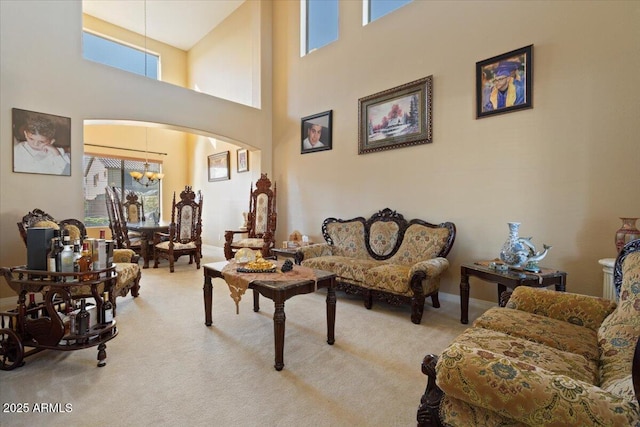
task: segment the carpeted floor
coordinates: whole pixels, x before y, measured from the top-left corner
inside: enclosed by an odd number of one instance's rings
[[[438,353],[466,327],[460,323],[460,309],[458,296],[441,295],[441,309],[433,309],[428,298],[421,326],[411,323],[409,306],[395,307],[379,303],[370,310],[365,309],[361,299],[338,292],[335,345],[326,344],[325,291],[293,297],[285,303],[286,327],[283,371],[274,370],[273,303],[265,298],[261,298],[261,312],[253,313],[250,293],[242,299],[238,316],[225,282],[214,280],[213,326],[205,327],[202,297],[203,273],[183,257],[177,262],[175,273],[170,274],[167,266],[143,270],[140,296],[119,298],[117,316],[119,335],[107,344],[107,366],[96,368],[97,348],[68,352],[45,351],[27,358],[24,367],[0,373],[1,426],[102,426],[110,424],[122,426],[180,425],[201,426],[415,426],[416,409],[427,382],[420,366],[425,353]],[[206,247],[204,251],[204,263],[223,260],[221,248]],[[473,299],[470,304],[470,319],[477,317],[488,306]],[[12,413],[21,402],[30,413]],[[43,408],[58,409],[55,413],[32,412]]]

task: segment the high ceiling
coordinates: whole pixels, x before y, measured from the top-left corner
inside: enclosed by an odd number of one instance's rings
[[[83,12],[87,14],[121,27],[187,51],[241,5],[246,0],[83,0]],[[146,10],[146,32],[145,29],[145,8]]]

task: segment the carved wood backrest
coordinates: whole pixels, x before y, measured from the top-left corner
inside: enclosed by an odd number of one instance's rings
[[[256,183],[256,190],[251,185],[250,194],[250,205],[247,220],[248,233],[250,238],[262,238],[267,234],[274,236],[277,222],[276,199],[277,189],[275,184],[272,191],[271,187],[272,184],[265,174],[261,174],[261,178]]]
[[[126,218],[122,204],[117,189],[110,187],[106,187],[105,189],[107,210],[108,214],[113,238],[116,242],[118,248],[131,248],[131,243],[128,230],[126,223]]]
[[[86,228],[83,222],[79,220],[70,218],[60,221],[56,220],[49,214],[40,209],[37,208],[26,214],[17,225],[21,236],[26,246],[27,243],[27,229],[31,227],[47,227],[68,230],[71,240],[84,239],[86,236]]]
[[[146,220],[145,216],[143,200],[134,192],[130,191],[126,196],[126,200],[123,204],[124,210],[126,217],[126,221],[134,223],[144,221]]]
[[[201,221],[203,197],[199,191],[197,197],[190,186],[186,186],[184,190],[180,194],[180,201],[176,202],[176,195],[174,191],[172,206],[172,219],[170,229],[170,239],[175,242],[184,243],[198,241],[201,237],[201,229],[202,231]]]
[[[27,243],[27,230],[29,227],[33,227],[37,225],[42,226],[49,222],[57,224],[54,218],[50,215],[40,209],[37,208],[32,211],[28,213],[22,218],[21,222],[18,222],[17,225],[21,236],[26,246]]]

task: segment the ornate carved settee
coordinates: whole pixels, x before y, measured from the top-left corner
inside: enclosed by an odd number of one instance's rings
[[[418,425],[475,426],[640,426],[640,278],[640,239],[628,244],[618,256],[614,271],[614,282],[620,297],[619,303],[596,297],[521,286],[514,290],[505,308],[492,308],[483,314],[439,356],[426,355],[421,369],[429,378],[418,412]]]
[[[296,262],[311,268],[334,272],[337,276],[337,288],[347,292],[364,296],[365,307],[371,309],[374,298],[393,304],[410,304],[412,308],[411,320],[418,325],[421,321],[426,297],[431,297],[433,307],[439,308],[438,292],[441,274],[449,267],[447,256],[455,240],[455,226],[451,221],[436,225],[417,219],[408,221],[400,214],[387,208],[366,219],[362,217],[345,220],[330,218],[323,221],[322,230],[326,243],[301,247],[296,253]]]

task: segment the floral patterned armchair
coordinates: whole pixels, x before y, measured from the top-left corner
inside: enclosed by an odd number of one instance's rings
[[[626,245],[616,260],[614,282],[620,296],[619,303],[596,297],[521,286],[514,290],[505,308],[492,308],[483,314],[439,356],[426,355],[421,369],[429,378],[418,412],[418,425],[485,426],[640,426],[640,239]]]

